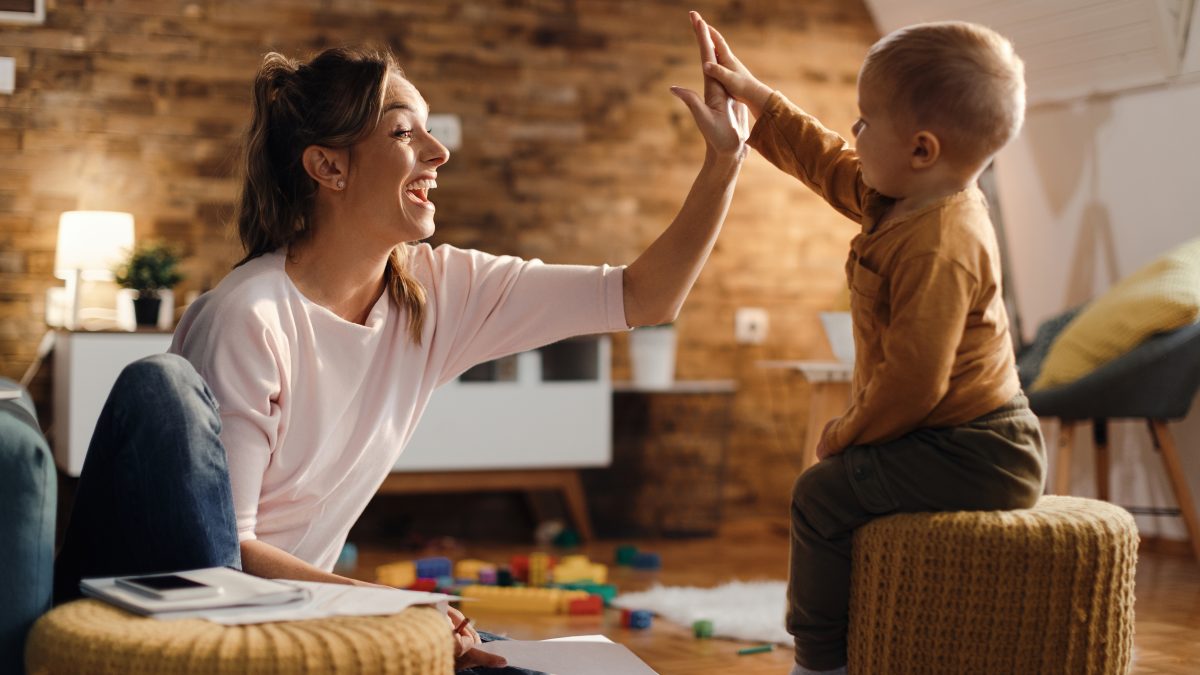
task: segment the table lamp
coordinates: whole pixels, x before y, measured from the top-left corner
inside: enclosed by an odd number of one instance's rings
[[[69,301],[69,308],[65,315],[67,329],[76,329],[79,325],[81,286],[83,281],[105,281],[114,279],[112,268],[123,261],[134,242],[134,220],[132,214],[112,211],[69,211],[61,214],[59,222],[55,264],[55,276],[66,281],[66,295]]]

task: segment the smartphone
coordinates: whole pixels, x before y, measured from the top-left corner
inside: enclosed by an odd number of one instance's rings
[[[116,585],[149,597],[164,600],[177,600],[196,599],[212,597],[222,593],[221,587],[203,583],[174,574],[159,574],[142,576],[120,577],[115,579]]]

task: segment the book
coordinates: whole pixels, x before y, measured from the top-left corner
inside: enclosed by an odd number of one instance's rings
[[[222,588],[222,594],[210,597],[182,600],[156,599],[116,585],[116,577],[83,579],[80,586],[84,594],[143,616],[166,620],[198,618],[229,625],[306,620],[334,616],[363,616],[396,614],[414,605],[434,605],[444,610],[446,602],[461,600],[456,596],[379,587],[366,587],[320,582],[262,579],[225,566],[173,573],[186,578]]]
[[[187,612],[190,616],[201,610],[288,605],[290,603],[301,603],[310,597],[308,589],[289,583],[256,577],[229,567],[209,568],[176,572],[178,576],[221,588],[222,594],[208,597],[188,599],[159,599],[118,586],[115,577],[91,578],[81,580],[80,588],[85,595],[99,599],[131,612],[145,616],[156,616]]]

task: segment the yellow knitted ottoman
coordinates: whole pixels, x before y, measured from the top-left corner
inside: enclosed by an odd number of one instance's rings
[[[392,616],[342,617],[240,626],[226,626],[198,619],[158,620],[137,616],[93,599],[85,599],[61,605],[41,617],[32,629],[25,649],[28,675],[89,674],[134,675],[168,673],[204,674],[375,673],[414,675],[452,673],[454,645],[447,620],[438,610],[428,607],[414,607]]]
[[[1134,575],[1138,538],[1133,518],[1122,509],[1105,502],[1079,498],[1047,496],[1031,510],[903,514],[882,518],[859,529],[854,536],[848,647],[849,672],[866,675],[1023,673],[1048,675],[1125,674],[1130,666],[1134,626]]]

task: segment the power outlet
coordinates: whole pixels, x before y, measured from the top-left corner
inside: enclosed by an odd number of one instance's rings
[[[769,317],[766,309],[762,308],[745,307],[736,309],[735,316],[735,340],[737,344],[758,345],[765,342],[769,325]]]

